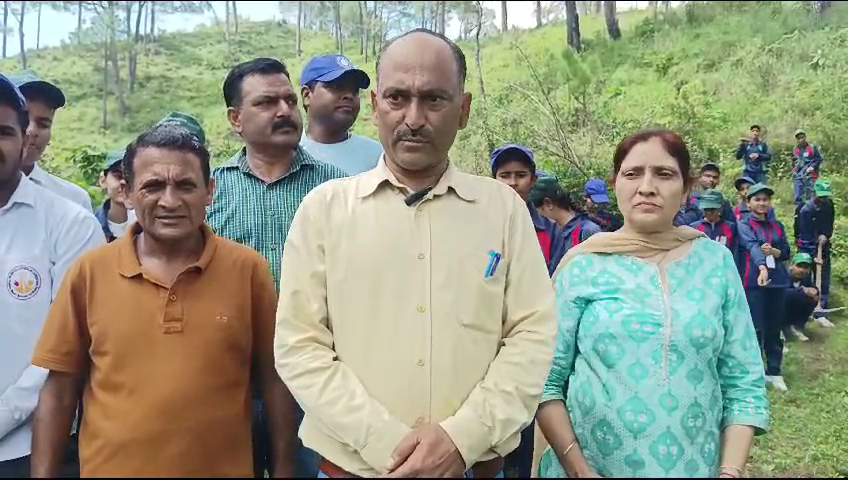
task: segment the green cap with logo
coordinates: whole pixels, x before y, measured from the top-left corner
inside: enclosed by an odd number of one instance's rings
[[[51,108],[56,109],[63,107],[66,103],[66,99],[61,89],[52,83],[42,79],[37,73],[32,70],[28,69],[7,76],[20,90],[28,99],[31,95],[37,96],[46,100]]]
[[[792,258],[792,264],[795,265],[802,264],[811,265],[813,264],[813,260],[810,254],[806,253],[796,253]]]
[[[750,200],[754,196],[760,193],[766,193],[771,198],[774,194],[774,190],[768,186],[762,183],[758,183],[749,187],[747,197]]]
[[[802,129],[801,130],[800,128],[795,131],[794,137],[797,138],[801,135],[802,135],[806,136],[806,132]]]
[[[103,171],[107,173],[116,169],[120,167],[125,153],[125,149],[120,150],[114,150],[106,153]]]
[[[164,118],[157,123],[156,126],[167,125],[173,125],[186,130],[197,138],[201,144],[206,145],[206,139],[205,132],[200,123],[194,116],[180,112],[171,112]]]
[[[724,199],[723,194],[719,191],[714,189],[710,189],[702,193],[699,201],[699,205],[701,209],[721,209],[724,203]]]
[[[528,195],[528,201],[535,204],[546,198],[552,198],[562,192],[562,189],[555,177],[544,172],[539,171],[537,174],[537,180]]]
[[[831,185],[829,181],[822,179],[820,179],[815,182],[814,187],[814,191],[816,196],[821,198],[826,197],[832,197],[832,189]]]

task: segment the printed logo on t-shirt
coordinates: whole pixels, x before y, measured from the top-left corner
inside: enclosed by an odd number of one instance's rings
[[[7,276],[6,283],[7,289],[11,296],[18,300],[28,300],[36,296],[42,285],[42,281],[40,273],[33,267],[26,265],[18,265],[11,269]]]

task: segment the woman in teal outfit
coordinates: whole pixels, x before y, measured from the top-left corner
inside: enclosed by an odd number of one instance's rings
[[[555,356],[537,416],[540,429],[551,446],[543,452],[538,477],[742,477],[754,435],[764,433],[769,424],[769,406],[765,392],[764,369],[742,283],[730,251],[691,227],[672,227],[675,214],[686,201],[690,185],[690,157],[682,138],[668,130],[643,131],[622,141],[613,158],[615,193],[626,223],[619,232],[597,234],[569,252],[560,264],[555,280],[559,314],[559,331]]]

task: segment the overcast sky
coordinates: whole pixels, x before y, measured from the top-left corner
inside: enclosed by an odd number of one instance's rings
[[[61,41],[66,40],[76,27],[76,13],[60,13],[47,8],[42,8],[42,23],[40,43],[41,47],[59,45]],[[278,1],[259,1],[239,0],[238,5],[239,16],[253,20],[265,20],[279,18]],[[204,23],[212,23],[214,17],[210,13],[202,15],[173,15],[157,20],[159,28],[168,31],[189,31]],[[508,17],[511,27],[528,28],[535,26],[534,1],[508,1]],[[28,1],[24,27],[26,48],[31,49],[36,47],[36,1]],[[7,41],[8,56],[13,56],[19,53],[17,33],[12,33]],[[644,8],[648,1],[618,1],[618,10],[627,10],[635,7]],[[500,1],[483,1],[485,6],[495,11],[495,24],[500,25]],[[213,5],[220,19],[224,17],[224,6],[222,1],[212,1]],[[448,25],[446,34],[454,37],[458,32],[458,25]],[[10,26],[16,31],[17,23],[10,14]],[[551,2],[541,2],[546,4]]]

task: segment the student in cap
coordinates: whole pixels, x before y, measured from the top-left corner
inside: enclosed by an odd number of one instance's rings
[[[814,197],[802,207],[799,214],[799,230],[798,245],[799,251],[809,254],[818,264],[818,247],[822,247],[821,278],[821,303],[822,309],[827,309],[828,305],[831,277],[832,251],[832,238],[834,231],[835,210],[832,189],[830,182],[820,178],[814,185]],[[814,315],[816,323],[827,328],[834,326],[827,318],[826,313],[816,312]]]
[[[95,217],[62,197],[26,179],[21,170],[27,140],[26,135],[30,117],[27,111],[27,101],[14,83],[4,75],[0,74],[0,162],[0,283],[0,383],[0,478],[29,478],[32,443],[33,413],[48,371],[32,366],[33,350],[66,274],[83,254],[106,243]],[[65,439],[71,436],[71,421],[62,427]]]
[[[122,167],[122,162],[125,150],[114,150],[106,154],[104,166],[99,178],[99,184],[107,197],[103,204],[95,213],[108,242],[112,242],[126,233],[128,228],[136,219],[134,210],[130,206],[122,185],[124,178]]]
[[[819,148],[807,141],[807,133],[802,129],[798,129],[795,133],[795,137],[797,144],[793,151],[794,164],[793,171],[793,180],[795,192],[795,203],[799,208],[807,201],[811,198],[814,183],[818,178],[821,165],[823,160]]]
[[[190,133],[196,137],[200,144],[205,145],[207,144],[206,134],[198,119],[192,115],[175,111],[170,113],[155,125],[173,125],[185,129]]]
[[[302,136],[301,145],[317,159],[335,165],[352,176],[374,168],[379,160],[383,150],[379,142],[351,132],[360,112],[360,93],[370,86],[370,78],[364,71],[355,67],[348,58],[343,55],[332,54],[315,57],[308,62],[301,75],[301,95],[304,109],[307,114],[307,123]]]
[[[784,314],[785,292],[790,283],[789,276],[785,263],[790,259],[790,248],[785,228],[781,222],[769,220],[768,213],[774,191],[766,185],[758,183],[748,189],[748,199],[751,213],[737,225],[744,258],[742,262],[743,282],[758,339],[766,360],[766,383],[779,391],[786,391],[787,387],[782,376],[783,342],[781,335],[784,324]]]
[[[738,261],[738,235],[735,223],[731,220],[725,220],[722,214],[722,210],[726,203],[723,196],[719,190],[712,189],[704,192],[700,198],[699,204],[704,214],[702,219],[691,224],[692,227],[704,233],[711,239],[727,247]]]
[[[529,198],[530,193],[537,180],[537,172],[533,151],[521,145],[513,144],[507,144],[495,150],[491,156],[491,168],[493,178],[511,187],[526,203],[535,227],[537,234],[550,274],[554,272],[560,260],[565,253],[565,245],[556,222],[541,215]]]
[[[811,274],[814,261],[808,253],[798,253],[793,256],[789,271],[791,285],[787,288],[785,298],[786,330],[787,334],[794,337],[800,341],[807,341],[810,339],[802,332],[819,301],[819,291],[814,285]]]
[[[607,183],[600,179],[591,179],[585,184],[584,191],[584,200],[589,219],[599,226],[605,232],[610,232],[618,230],[623,224],[623,218],[617,213],[610,211],[610,199],[608,195]]]
[[[589,219],[587,215],[575,203],[568,192],[562,189],[556,178],[550,175],[540,172],[534,185],[529,194],[528,199],[536,208],[541,215],[556,222],[560,229],[565,243],[565,251],[581,243],[596,233],[601,231],[600,227]]]
[[[66,100],[64,94],[56,85],[41,78],[32,70],[24,70],[8,77],[15,83],[26,98],[30,120],[27,132],[27,142],[21,171],[37,184],[82,207],[90,213],[93,211],[91,199],[87,191],[80,186],[47,172],[40,167],[38,163],[42,158],[51,138],[55,114],[57,110],[65,106]]]
[[[710,162],[701,166],[700,174],[698,181],[698,188],[694,188],[690,196],[697,203],[700,199],[703,192],[709,190],[718,188],[721,180],[721,170],[718,164]],[[722,197],[721,216],[724,220],[731,222],[735,222],[735,216],[732,208],[729,202]],[[704,209],[698,203],[698,208],[702,210]]]
[[[755,124],[750,127],[750,137],[741,139],[736,154],[736,160],[744,160],[744,176],[749,177],[756,182],[765,183],[766,181],[767,164],[771,159],[771,155],[767,143],[760,138],[761,132],[761,127]]]
[[[738,202],[737,206],[733,208],[733,216],[737,223],[743,220],[744,216],[748,215],[750,212],[747,199],[747,193],[750,186],[756,183],[752,178],[745,176],[739,178],[733,183],[738,195]],[[769,211],[768,216],[770,220],[776,220],[776,214],[773,206]]]

